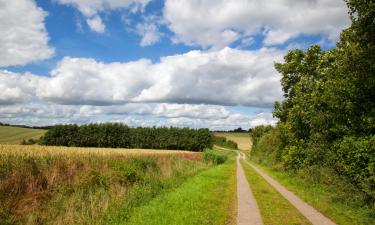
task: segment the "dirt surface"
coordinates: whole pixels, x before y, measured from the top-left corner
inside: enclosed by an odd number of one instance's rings
[[[240,157],[240,153],[237,158],[237,192],[238,204],[237,225],[263,225],[261,217],[260,212],[255,199],[252,193],[247,180],[243,169],[240,163],[241,155]]]
[[[246,162],[271,185],[286,199],[304,215],[312,224],[317,225],[336,225],[335,223],[325,216],[316,210],[316,209],[309,205],[293,193],[287,190],[287,189],[272,178],[260,170],[255,166],[247,162]]]

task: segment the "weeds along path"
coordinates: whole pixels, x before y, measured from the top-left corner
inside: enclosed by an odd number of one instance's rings
[[[246,161],[245,162],[249,165],[261,176],[272,186],[286,199],[296,208],[300,211],[300,213],[306,217],[313,225],[336,225],[335,223],[325,216],[319,212],[314,208],[305,202],[292,192],[288,190],[287,189],[265,173],[258,169],[257,167]],[[244,153],[241,153],[242,157],[244,157]]]
[[[248,182],[241,164],[240,165],[240,160],[243,156],[242,157],[240,153],[237,158],[237,194],[238,204],[237,225],[261,225],[263,224],[258,206],[256,202],[255,198],[252,193]]]

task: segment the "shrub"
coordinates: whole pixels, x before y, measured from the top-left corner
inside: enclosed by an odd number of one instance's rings
[[[258,141],[259,141],[262,136],[271,130],[272,130],[272,126],[270,125],[264,126],[266,125],[259,125],[261,126],[257,126],[251,130],[250,135],[252,139],[254,145],[256,145]]]
[[[27,142],[24,138],[20,143],[22,145],[33,145],[39,142],[37,141],[39,140],[35,140],[31,138],[32,139],[28,139]]]
[[[335,143],[334,147],[337,157],[336,170],[340,173],[345,175],[364,192],[374,200],[375,200],[375,136],[363,137],[358,138],[349,136],[344,138],[344,139]]]
[[[209,150],[203,153],[203,157],[206,162],[211,162],[211,163],[216,165],[224,163],[228,158],[227,155],[220,153]]]

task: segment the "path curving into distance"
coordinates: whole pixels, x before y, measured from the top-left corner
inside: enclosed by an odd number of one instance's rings
[[[251,192],[250,188],[239,160],[244,159],[244,162],[248,164],[261,176],[299,211],[303,215],[314,225],[338,225],[308,204],[292,192],[288,190],[282,185],[265,173],[247,161],[244,153],[240,152],[234,150],[216,146],[220,149],[229,151],[238,152],[237,163],[237,190],[238,206],[237,225],[249,225],[262,224],[262,222],[255,198]],[[246,189],[247,190],[251,193],[247,193]],[[260,219],[255,219],[256,216]],[[256,211],[258,213],[253,213]]]
[[[301,199],[296,195],[292,192],[288,190],[282,185],[265,173],[263,172],[255,166],[245,160],[246,163],[248,164],[274,188],[286,199],[303,215],[314,225],[337,225],[333,221],[328,218],[311,206]],[[243,153],[241,153],[242,157],[244,157]]]
[[[238,201],[237,216],[237,225],[261,225],[263,224],[258,206],[254,197],[252,193],[248,182],[241,164],[240,165],[240,160],[243,156],[240,154],[238,154],[237,159],[237,197]]]

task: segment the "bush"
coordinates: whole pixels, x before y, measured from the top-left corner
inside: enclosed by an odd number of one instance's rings
[[[261,125],[259,126],[254,127],[256,128],[251,129],[250,135],[252,139],[253,145],[256,145],[262,136],[271,130],[272,130],[272,126],[270,125],[264,126],[266,125]]]
[[[362,137],[358,138],[349,136],[344,138],[344,139],[335,143],[334,148],[337,155],[336,171],[345,175],[364,192],[374,200],[375,200],[375,136],[366,137]]]
[[[33,145],[39,142],[37,141],[39,140],[35,140],[31,138],[32,139],[28,139],[27,142],[24,138],[20,143],[22,145]]]
[[[209,150],[203,153],[203,157],[206,162],[211,162],[211,163],[216,165],[224,163],[228,158],[227,155],[220,153]]]

